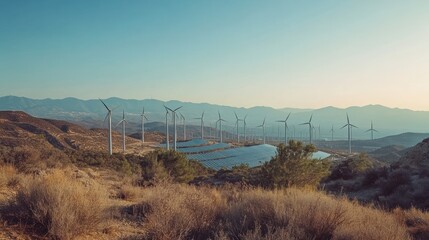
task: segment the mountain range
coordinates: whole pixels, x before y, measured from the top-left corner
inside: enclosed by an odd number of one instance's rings
[[[248,131],[255,131],[258,135],[261,130],[255,129],[266,117],[266,131],[269,136],[283,136],[285,126],[275,121],[285,119],[288,113],[292,113],[288,121],[290,137],[295,133],[296,137],[306,138],[309,133],[308,127],[299,124],[308,121],[313,114],[312,122],[316,129],[320,126],[320,134],[319,139],[331,139],[330,129],[334,128],[334,139],[341,140],[347,136],[347,129],[340,129],[346,122],[346,114],[348,114],[352,123],[359,128],[353,130],[353,139],[367,139],[371,136],[365,132],[369,128],[372,120],[375,128],[379,131],[374,134],[376,138],[407,132],[425,133],[429,132],[429,111],[415,111],[407,109],[391,108],[379,105],[370,105],[359,107],[354,106],[343,109],[330,106],[318,109],[310,109],[288,108],[275,109],[270,107],[261,107],[241,108],[205,103],[199,103],[183,102],[174,100],[164,101],[153,99],[138,100],[132,99],[124,99],[112,97],[104,100],[109,107],[113,109],[113,119],[116,123],[122,116],[122,111],[125,111],[126,118],[135,125],[140,122],[140,115],[144,107],[150,122],[165,122],[165,111],[163,104],[172,108],[183,106],[180,110],[185,117],[188,124],[199,126],[200,122],[196,119],[204,112],[205,126],[215,127],[215,122],[218,118],[218,111],[227,122],[223,125],[225,130],[233,131],[236,119],[234,111],[241,120],[246,116]],[[36,117],[47,118],[71,121],[91,128],[96,127],[103,127],[103,120],[107,111],[98,99],[84,100],[75,98],[53,99],[35,99],[13,96],[2,96],[0,100],[0,110],[15,110],[24,111]],[[242,132],[242,122],[240,122],[240,131]]]

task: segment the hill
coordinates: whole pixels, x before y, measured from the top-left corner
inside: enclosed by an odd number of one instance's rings
[[[61,120],[57,120],[37,118],[21,111],[0,111],[0,146],[9,147],[27,147],[39,149],[42,148],[52,148],[62,150],[69,149],[82,150],[107,151],[107,129],[87,129],[78,125]],[[127,152],[140,153],[143,149],[140,141],[130,137],[126,137],[127,147]],[[119,132],[113,131],[113,148],[114,152],[120,152],[122,138]],[[156,134],[148,133],[147,140],[160,140]]]
[[[429,117],[429,112],[423,111],[415,111],[404,109],[390,108],[379,105],[371,105],[360,107],[351,107],[343,109],[332,107],[328,107],[317,109],[304,109],[288,108],[276,109],[269,107],[240,108],[204,103],[195,103],[176,101],[163,101],[152,99],[138,100],[114,98],[104,100],[112,108],[120,106],[120,110],[113,111],[114,121],[119,121],[123,108],[126,112],[128,120],[137,124],[140,122],[140,116],[143,106],[148,114],[149,121],[164,122],[165,114],[164,104],[172,107],[183,106],[181,112],[186,118],[189,125],[199,125],[197,118],[204,112],[205,124],[214,126],[214,122],[218,119],[218,110],[227,121],[224,126],[224,130],[233,131],[235,120],[235,111],[241,119],[248,114],[247,122],[249,131],[253,130],[257,134],[261,134],[255,127],[261,124],[266,116],[267,135],[277,137],[280,126],[276,121],[285,118],[288,112],[292,112],[289,123],[291,137],[294,131],[297,138],[307,139],[309,129],[299,124],[307,121],[312,113],[314,127],[321,126],[321,134],[316,139],[330,139],[331,135],[329,132],[333,124],[335,131],[334,139],[345,139],[347,130],[339,130],[345,123],[346,119],[345,115],[348,113],[353,124],[360,128],[353,132],[354,139],[369,139],[369,134],[364,132],[370,127],[370,122],[374,121],[374,126],[379,132],[375,134],[377,138],[407,132],[429,132],[427,121]],[[80,123],[88,123],[90,128],[99,127],[102,123],[106,113],[104,108],[98,99],[88,100],[82,100],[74,98],[56,99],[34,99],[11,96],[0,97],[0,110],[18,110],[27,112],[38,117],[60,119]]]

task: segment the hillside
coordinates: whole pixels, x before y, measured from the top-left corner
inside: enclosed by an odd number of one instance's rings
[[[0,145],[8,147],[21,147],[25,146],[37,149],[47,147],[62,150],[68,149],[81,150],[107,151],[107,129],[88,129],[65,121],[57,120],[36,118],[26,113],[19,111],[0,111]],[[130,137],[126,137],[127,147],[127,152],[141,153],[143,149],[140,141]],[[121,152],[121,135],[118,131],[113,131],[113,152]],[[161,139],[155,134],[149,133],[146,137],[148,141]],[[150,146],[151,142],[145,145]]]

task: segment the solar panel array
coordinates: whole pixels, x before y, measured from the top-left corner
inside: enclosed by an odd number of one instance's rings
[[[194,147],[198,146],[207,145],[209,142],[207,140],[201,139],[192,139],[192,140],[181,142],[177,142],[176,146],[179,148]],[[166,144],[161,144],[158,146],[165,148],[166,148]],[[170,146],[172,146],[172,143],[170,143]]]
[[[229,148],[231,147],[231,145],[226,143],[217,143],[215,144],[207,145],[194,147],[178,148],[177,151],[184,153],[201,153],[211,151],[219,150]]]
[[[224,168],[230,169],[234,166],[245,164],[249,165],[249,167],[254,167],[262,165],[265,162],[270,160],[272,156],[276,155],[276,147],[266,144],[261,145],[257,145],[249,147],[244,147],[232,148],[220,151],[206,153],[200,154],[189,154],[187,158],[192,159],[199,161],[204,165],[210,168],[217,170]]]
[[[208,140],[194,139],[189,141],[177,143],[177,151],[187,154],[188,159],[197,160],[207,167],[217,170],[224,168],[230,169],[234,166],[237,166],[242,164],[246,164],[250,167],[254,167],[259,166],[266,162],[271,160],[271,158],[277,154],[277,147],[267,144],[258,145],[247,147],[232,147],[232,145],[224,143],[209,144]],[[329,157],[330,154],[320,151],[312,154],[312,158],[317,159],[323,159]],[[161,144],[160,147],[165,147],[165,144]]]

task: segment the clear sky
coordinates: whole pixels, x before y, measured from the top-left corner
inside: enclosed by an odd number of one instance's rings
[[[195,102],[204,102],[245,107],[256,106],[317,108],[331,105],[340,107],[374,104],[429,111],[429,1],[425,0],[298,0],[263,1],[241,0],[184,0],[94,1],[0,0],[0,95],[14,95],[35,98],[62,98],[70,96],[86,99],[113,97],[140,99],[153,98],[164,100],[174,99]]]

